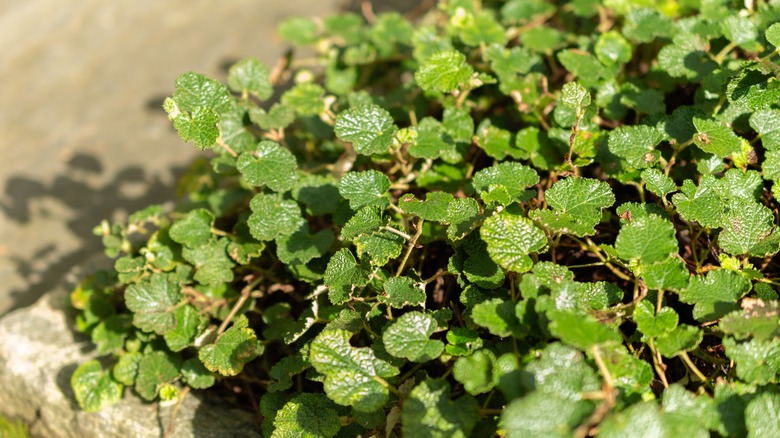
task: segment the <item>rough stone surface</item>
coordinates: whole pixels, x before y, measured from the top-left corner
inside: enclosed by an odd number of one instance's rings
[[[50,293],[32,306],[11,312],[0,320],[0,412],[9,417],[21,419],[29,423],[34,436],[47,437],[152,437],[163,436],[169,424],[173,406],[162,406],[158,403],[143,403],[140,398],[127,394],[122,401],[97,413],[87,413],[79,410],[70,387],[70,378],[77,365],[94,357],[89,339],[75,335],[68,326],[68,320],[62,308],[66,295],[63,288],[59,293]],[[228,409],[201,401],[195,393],[187,396],[175,420],[173,437],[260,437],[258,416],[242,411]]]

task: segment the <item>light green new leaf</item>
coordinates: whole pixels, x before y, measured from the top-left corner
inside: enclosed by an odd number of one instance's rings
[[[447,222],[448,218],[447,213],[449,204],[453,202],[454,198],[450,193],[437,191],[435,192],[428,192],[424,201],[416,199],[413,194],[406,194],[399,199],[398,205],[404,213],[413,214],[422,219],[439,222]]]
[[[408,306],[416,306],[425,304],[426,296],[425,292],[421,284],[415,282],[412,278],[400,276],[402,277],[393,277],[387,280],[384,284],[384,289],[385,295],[378,295],[378,301],[386,304],[393,308],[399,309]]]
[[[524,196],[527,192],[527,188],[539,183],[539,177],[536,171],[531,168],[516,162],[504,162],[481,170],[475,173],[473,179],[472,184],[482,197],[496,190],[502,189],[506,191],[510,197],[511,202],[515,202],[522,201]]]
[[[482,45],[488,46],[492,44],[499,44],[502,46],[506,45],[506,31],[495,19],[492,13],[485,11],[479,13],[466,15],[460,25],[460,31],[459,36],[462,42],[467,46],[478,47]]]
[[[549,328],[552,334],[557,337],[566,344],[582,350],[585,350],[592,346],[610,341],[620,342],[621,338],[616,328],[602,323],[591,316],[586,314],[579,314],[566,311],[559,311],[555,310],[547,313],[551,321]]]
[[[444,50],[433,55],[424,62],[415,73],[415,79],[419,86],[425,91],[438,91],[446,94],[463,86],[468,82],[474,71],[472,67],[466,62],[466,56],[455,50]]]
[[[449,224],[447,231],[447,236],[454,241],[462,238],[474,228],[479,217],[479,205],[475,199],[468,197],[466,198],[457,198],[447,205],[447,221]]]
[[[479,405],[476,399],[469,395],[462,396],[454,401],[450,399],[451,386],[446,380],[427,378],[413,389],[403,404],[402,421],[403,436],[409,438],[429,438],[433,437],[462,438],[469,438],[473,429],[480,419],[478,411]]]
[[[733,255],[741,255],[749,252],[774,230],[774,214],[765,206],[752,200],[736,198],[727,203],[727,209],[722,222],[722,230],[718,237],[718,244],[723,251]]]
[[[703,333],[701,329],[695,326],[687,325],[681,325],[674,329],[657,337],[655,343],[659,353],[668,358],[672,358],[682,352],[696,349],[703,339]]]
[[[578,80],[586,87],[590,87],[595,85],[604,73],[604,67],[595,56],[590,53],[575,49],[566,49],[558,52],[557,57],[566,70],[574,74]]]
[[[397,129],[389,112],[374,104],[370,104],[347,110],[338,114],[335,121],[334,130],[337,137],[344,141],[351,142],[356,153],[364,155],[369,155],[387,152],[393,143],[393,137]]]
[[[675,311],[669,307],[663,307],[656,313],[654,307],[649,301],[644,300],[637,304],[634,310],[633,318],[637,325],[637,329],[641,331],[645,337],[656,337],[674,330],[677,326],[679,317]]]
[[[401,253],[405,239],[397,234],[384,230],[369,234],[365,234],[357,237],[354,241],[358,256],[363,260],[367,254],[372,266],[383,266],[389,262],[389,260],[399,257]]]
[[[681,192],[672,196],[672,201],[681,217],[687,221],[695,221],[704,227],[711,228],[715,228],[720,226],[722,221],[725,206],[719,194],[715,188],[708,185],[703,184],[697,188],[691,180],[685,180],[682,185]]]
[[[104,371],[100,363],[96,360],[91,360],[80,364],[71,377],[71,384],[77,401],[82,410],[89,412],[96,412],[121,400],[123,385],[113,380],[109,372]]]
[[[195,389],[204,389],[213,386],[216,381],[215,376],[209,371],[205,367],[197,357],[192,357],[182,363],[181,371],[184,381],[187,385]]]
[[[176,80],[176,88],[171,98],[175,103],[179,110],[186,112],[192,112],[198,108],[208,108],[219,114],[230,112],[233,105],[229,90],[225,85],[217,81],[199,73],[190,72],[180,75]]]
[[[588,178],[566,178],[555,183],[550,189],[545,192],[545,199],[554,211],[544,210],[532,210],[532,216],[539,219],[547,226],[559,232],[567,232],[580,237],[595,234],[595,226],[601,221],[602,209],[609,207],[615,202],[615,197],[610,187],[607,183]]]
[[[547,244],[547,238],[545,233],[533,224],[530,219],[503,210],[486,219],[480,230],[481,237],[487,244],[487,250],[491,258],[502,267],[507,270],[520,273],[528,271],[532,268],[533,262],[528,255],[531,252],[537,252],[543,250]]]
[[[643,265],[641,275],[646,285],[650,289],[664,289],[678,291],[688,285],[690,274],[683,261],[677,257],[671,257],[663,261]]]
[[[730,337],[723,338],[723,345],[726,350],[726,355],[736,363],[736,373],[738,377],[749,384],[760,385],[765,385],[769,383],[776,383],[778,380],[778,372],[780,372],[780,340],[776,339],[765,341],[760,341],[755,339],[751,339],[743,342],[739,342]]]
[[[348,248],[342,248],[331,257],[324,274],[324,283],[329,289],[329,299],[333,304],[338,305],[343,303],[349,300],[352,290],[356,287],[362,287],[368,283],[371,271],[369,266],[365,262],[357,263],[354,256]]]
[[[320,85],[313,83],[302,83],[296,85],[281,96],[281,102],[283,105],[293,109],[298,116],[316,116],[324,112],[325,108],[325,98],[324,100],[325,91]]]
[[[649,190],[658,196],[662,197],[677,190],[677,187],[673,180],[658,169],[649,168],[651,169],[646,169],[641,173],[641,177]]]
[[[164,334],[164,338],[171,351],[178,352],[191,345],[200,333],[205,327],[208,322],[208,317],[199,314],[197,309],[190,305],[185,305],[178,308],[173,312],[176,320],[175,326]]]
[[[737,14],[729,14],[724,20],[720,21],[720,27],[724,37],[733,43],[738,45],[742,45],[748,43],[754,43],[758,35],[756,26],[750,18]]]
[[[765,33],[765,37],[769,43],[776,47],[776,48],[780,46],[780,23],[774,23],[766,29]]]
[[[668,221],[653,214],[648,216],[636,219],[622,226],[615,243],[615,248],[619,257],[625,260],[637,260],[644,265],[663,261],[678,252],[678,244],[675,234],[675,227]]]
[[[590,105],[591,101],[591,97],[590,94],[586,88],[577,82],[568,82],[562,87],[561,102],[566,106],[573,109],[581,110]]]
[[[258,345],[257,337],[253,329],[248,326],[249,322],[245,315],[241,315],[235,319],[232,326],[219,336],[214,343],[204,346],[199,352],[198,357],[209,371],[216,372],[224,376],[236,376],[243,370],[244,365],[256,357]]]
[[[655,9],[646,7],[633,9],[626,15],[624,24],[622,28],[623,34],[628,38],[641,43],[651,42],[655,40],[659,37],[666,37],[672,34],[674,27],[672,21],[662,13]]]
[[[275,428],[270,438],[285,438],[289,437],[310,438],[329,438],[337,435],[341,427],[339,416],[332,402],[323,394],[299,393],[277,411],[273,423]]]
[[[240,93],[248,93],[253,95],[262,101],[270,98],[273,93],[273,88],[269,78],[269,68],[258,59],[253,57],[248,57],[231,66],[228,73],[227,83],[229,88],[233,91]]]
[[[291,235],[285,236],[281,236],[276,239],[277,253],[277,257],[282,263],[289,264],[304,264],[315,258],[319,257],[325,254],[335,239],[333,232],[327,229],[319,231],[313,235],[309,234],[309,226],[305,224]]]
[[[733,130],[717,121],[694,116],[693,121],[698,133],[693,136],[694,142],[701,150],[711,153],[721,158],[724,158],[740,150],[743,141],[735,134]]]
[[[575,401],[552,394],[548,394],[540,391],[535,391],[525,397],[512,401],[505,409],[501,416],[500,425],[505,432],[507,438],[564,438],[572,436],[575,428],[588,414],[590,409]]]
[[[149,279],[129,286],[125,292],[125,303],[134,315],[133,322],[135,326],[144,331],[162,334],[174,327],[176,323],[174,315],[167,311],[182,299],[180,287],[172,278],[164,274],[153,274]]]
[[[472,319],[476,325],[486,328],[493,335],[503,338],[508,337],[515,333],[520,334],[521,327],[515,311],[515,303],[511,301],[506,301],[500,298],[491,298],[473,306],[471,314]]]
[[[437,330],[437,323],[433,317],[418,311],[413,311],[403,315],[395,320],[383,333],[382,339],[388,353],[399,358],[405,358],[414,362],[427,362],[435,359],[443,352],[444,346],[440,340],[429,340],[430,336]]]
[[[776,392],[766,391],[762,391],[758,396],[748,402],[745,412],[745,424],[748,432],[747,438],[755,438],[780,436],[780,395]]]
[[[453,367],[453,375],[454,379],[464,385],[464,388],[469,394],[476,395],[489,392],[494,388],[494,375],[497,371],[497,363],[496,358],[493,352],[487,349],[481,349],[468,356],[458,358]]]
[[[214,215],[208,210],[200,208],[189,212],[183,217],[175,222],[171,227],[169,233],[170,238],[174,241],[189,247],[196,247],[205,244],[212,236],[211,230],[214,220]]]
[[[298,230],[304,222],[299,205],[294,201],[284,199],[279,195],[269,195],[260,193],[254,196],[250,203],[250,208],[252,212],[247,222],[251,235],[255,238],[261,241],[267,241],[276,239],[282,236],[291,234]]]
[[[391,184],[390,180],[384,173],[374,170],[369,170],[360,172],[349,172],[344,175],[339,183],[338,189],[341,196],[349,200],[350,208],[356,210],[369,205],[387,206],[390,202],[385,195]]]
[[[292,17],[281,21],[277,30],[280,37],[283,41],[292,43],[299,46],[306,46],[315,43],[318,37],[318,26],[313,19],[301,17]]]
[[[221,120],[220,115],[210,108],[202,107],[197,107],[191,113],[181,111],[174,100],[167,98],[164,103],[164,108],[178,133],[181,139],[187,142],[192,142],[195,147],[200,150],[208,149],[215,145],[217,139],[220,135],[220,130],[218,126]]]
[[[696,320],[702,322],[715,320],[734,310],[738,309],[737,301],[751,289],[751,283],[746,277],[737,272],[722,269],[708,272],[706,277],[698,275],[690,278],[689,286],[679,292],[680,300],[686,303],[694,304],[693,315]]]
[[[642,125],[623,125],[611,131],[608,140],[608,149],[614,154],[626,160],[629,165],[634,168],[639,169],[650,167],[656,163],[660,156],[660,152],[654,148],[663,140],[664,136],[659,130],[652,126]]]
[[[250,120],[265,130],[279,129],[283,129],[289,126],[295,119],[295,111],[291,108],[285,105],[276,102],[267,112],[263,109],[258,107],[251,108],[249,111]]]
[[[135,382],[135,389],[141,397],[147,400],[153,400],[158,394],[161,387],[165,384],[172,382],[180,376],[181,361],[178,355],[174,355],[161,351],[155,351],[144,355],[139,364],[137,375]]]
[[[624,64],[631,60],[633,49],[630,43],[616,31],[608,31],[600,34],[594,49],[597,57],[604,65],[617,64]]]
[[[325,376],[324,389],[329,398],[341,405],[352,406],[355,410],[363,412],[370,412],[383,407],[389,398],[389,390],[381,383],[383,379],[397,375],[400,371],[386,362],[377,358],[373,350],[369,348],[356,348],[351,346],[349,342],[352,333],[344,330],[327,330],[322,332],[312,341],[310,349],[310,361],[316,370]]]
[[[196,271],[194,276],[195,280],[204,285],[217,285],[223,283],[228,283],[232,281],[234,277],[232,269],[235,263],[227,254],[227,248],[230,242],[229,239],[223,237],[217,240],[195,248],[185,247],[182,252],[183,257],[195,267]]]
[[[236,163],[236,168],[250,185],[257,187],[267,186],[275,192],[284,192],[290,190],[295,184],[297,177],[295,172],[297,168],[296,159],[290,151],[273,141],[261,141],[254,151],[242,153]]]

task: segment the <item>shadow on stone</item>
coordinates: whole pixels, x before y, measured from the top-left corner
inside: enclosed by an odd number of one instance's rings
[[[9,311],[30,305],[47,292],[63,282],[65,274],[81,264],[90,256],[103,250],[100,238],[93,235],[92,230],[103,219],[110,219],[122,214],[128,214],[152,204],[170,201],[174,196],[173,187],[165,184],[157,176],[149,177],[141,167],[128,167],[119,171],[106,183],[94,183],[105,173],[103,164],[91,155],[77,154],[68,161],[68,168],[60,175],[55,176],[50,183],[46,184],[23,177],[12,177],[6,181],[4,189],[7,201],[0,203],[0,210],[9,220],[22,224],[29,223],[34,215],[49,215],[48,211],[39,207],[53,202],[65,208],[68,219],[64,222],[71,234],[78,239],[78,247],[68,252],[57,254],[57,236],[52,236],[51,242],[38,249],[31,258],[10,257],[16,271],[25,281],[26,287],[9,291],[13,303]],[[171,170],[177,177],[184,169],[176,168]],[[42,228],[41,233],[48,232]]]
[[[78,363],[72,363],[61,368],[58,372],[55,378],[55,381],[58,387],[67,401],[69,408],[74,411],[78,411],[80,410],[71,385],[71,377],[79,365]]]

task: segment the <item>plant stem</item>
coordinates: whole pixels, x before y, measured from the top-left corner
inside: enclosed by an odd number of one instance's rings
[[[228,315],[219,327],[217,332],[217,336],[220,336],[226,329],[232,319],[243,305],[249,297],[253,288],[262,281],[263,277],[259,276],[250,283],[245,287],[241,290],[241,295],[233,307]]]
[[[692,361],[688,355],[684,350],[679,356],[693,374],[703,382],[706,382],[708,379],[696,366]]]
[[[396,388],[388,383],[387,381],[380,377],[375,375],[374,377],[373,375],[373,380],[379,383],[386,388],[400,399],[404,398],[403,394]]]
[[[406,239],[410,241],[409,242],[406,252],[396,272],[396,277],[401,275],[410,256],[417,244],[417,240],[418,240],[422,233],[424,220],[420,219],[416,225],[417,230],[415,234],[411,239]]]
[[[189,386],[185,386],[181,392],[178,400],[171,415],[171,419],[170,420],[164,436],[167,438],[171,436],[174,430],[175,420],[182,404],[185,398],[189,393],[191,388]]]

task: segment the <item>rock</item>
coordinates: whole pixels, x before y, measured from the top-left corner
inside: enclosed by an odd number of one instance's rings
[[[74,333],[69,329],[67,317],[63,309],[66,296],[64,289],[48,294],[32,306],[11,312],[0,320],[0,413],[12,418],[22,419],[31,424],[31,431],[34,436],[47,437],[163,437],[175,406],[162,406],[157,403],[146,403],[127,390],[122,401],[97,413],[87,413],[79,409],[70,386],[70,378],[77,365],[94,357],[93,348],[88,338]],[[185,399],[177,415],[172,437],[260,437],[259,417],[250,413],[213,404],[190,394]]]

